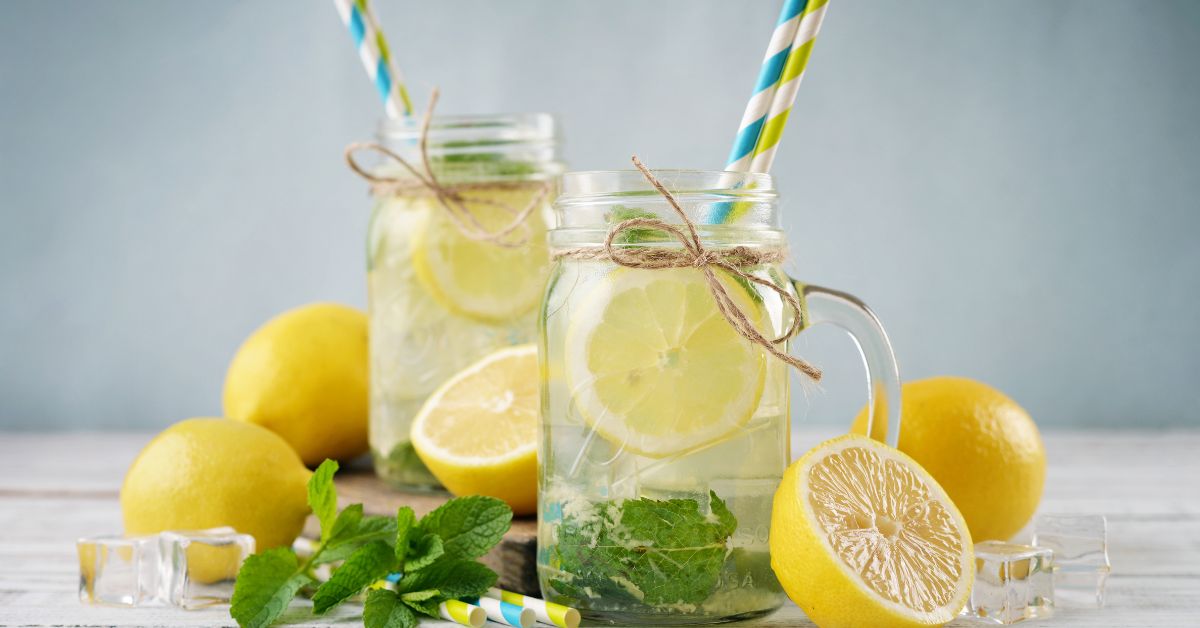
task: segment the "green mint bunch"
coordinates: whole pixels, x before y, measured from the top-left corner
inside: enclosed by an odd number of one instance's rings
[[[320,523],[321,536],[312,556],[302,562],[290,548],[276,548],[248,557],[237,575],[230,614],[242,628],[265,628],[277,620],[301,591],[312,587],[318,581],[314,571],[320,564],[337,563],[330,578],[317,586],[312,596],[313,612],[321,615],[393,573],[403,573],[394,589],[372,589],[367,596],[364,609],[365,628],[408,628],[416,625],[420,614],[437,618],[439,605],[446,600],[481,595],[498,580],[495,572],[475,561],[497,544],[511,525],[512,511],[506,503],[490,497],[477,496],[454,498],[418,520],[410,507],[401,507],[394,518],[364,515],[362,504],[353,504],[338,512],[333,476],[339,465],[327,459],[314,473],[308,484],[308,502]]]

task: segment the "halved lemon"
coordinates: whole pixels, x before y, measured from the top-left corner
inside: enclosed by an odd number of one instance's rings
[[[767,357],[764,350],[741,336],[721,314],[700,269],[683,268],[662,270],[618,269],[601,279],[573,313],[564,344],[566,374],[575,407],[592,429],[616,445],[643,456],[665,457],[685,452],[722,439],[741,428],[752,416],[763,392]],[[716,272],[729,294],[753,324],[762,329],[766,313],[744,288],[721,271]]]
[[[501,240],[517,246],[504,246],[495,242],[473,239],[463,234],[445,207],[434,204],[424,225],[416,234],[413,241],[413,267],[421,284],[445,308],[462,316],[488,322],[501,322],[513,319],[533,310],[541,299],[548,263],[545,219],[539,211],[532,212],[520,227]],[[507,226],[533,199],[541,189],[533,185],[511,188],[479,189],[466,192],[467,198],[484,198],[493,203],[502,203],[508,210],[489,203],[466,201],[465,205],[484,230],[494,232]]]
[[[772,567],[789,596],[820,626],[936,626],[952,620],[966,604],[975,571],[971,538],[962,515],[936,481],[909,456],[878,442],[860,435],[846,435],[818,445],[789,467],[775,495],[769,539]]]
[[[411,430],[412,443],[420,458],[439,481],[454,495],[487,495],[506,501],[518,515],[536,512],[537,492],[537,442],[539,395],[538,388],[539,376],[536,345],[529,344],[500,350],[469,366],[446,382],[428,398],[414,419]]]

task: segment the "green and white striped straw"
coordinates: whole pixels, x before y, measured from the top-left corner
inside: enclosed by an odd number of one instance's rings
[[[369,77],[375,85],[384,104],[387,115],[392,118],[408,117],[413,114],[413,107],[406,87],[401,76],[393,62],[387,43],[376,19],[366,0],[333,0],[343,22],[349,30],[364,67]]]

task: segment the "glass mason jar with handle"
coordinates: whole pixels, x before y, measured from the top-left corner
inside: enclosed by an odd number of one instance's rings
[[[639,171],[566,173],[555,207],[557,222],[550,234],[552,268],[540,320],[542,388],[539,469],[538,575],[547,600],[573,606],[592,619],[653,625],[731,621],[765,614],[779,607],[785,598],[769,564],[768,531],[774,492],[789,461],[789,362],[817,378],[818,371],[785,354],[788,336],[818,323],[833,323],[852,333],[866,363],[873,436],[898,433],[899,383],[895,361],[885,333],[874,315],[851,295],[793,281],[780,269],[786,250],[772,178],[763,174],[687,171],[656,171],[670,198]],[[735,203],[742,218],[727,224],[703,224],[716,207]]]
[[[386,120],[375,143],[352,146],[347,155],[350,165],[371,184],[373,206],[367,241],[370,377],[370,443],[378,475],[403,488],[436,488],[438,484],[416,455],[410,443],[410,424],[428,396],[460,370],[499,348],[534,341],[536,313],[549,267],[546,245],[554,180],[561,173],[555,120],[548,114],[431,117],[425,130],[420,120]],[[381,157],[374,167],[359,166],[366,151]]]

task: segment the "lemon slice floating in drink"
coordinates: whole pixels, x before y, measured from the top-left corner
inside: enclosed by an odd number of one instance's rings
[[[480,494],[495,497],[508,503],[518,515],[535,513],[537,500],[537,439],[539,399],[538,392],[539,378],[536,346],[531,344],[502,349],[469,366],[446,382],[430,396],[414,419],[411,431],[412,444],[423,462],[444,486],[456,495]]]
[[[772,567],[789,596],[819,625],[906,626],[941,625],[953,619],[966,603],[975,569],[971,540],[964,518],[936,481],[909,456],[864,436],[848,435],[817,445],[788,469],[775,495],[769,539]]]
[[[765,380],[767,355],[763,349],[741,336],[721,314],[700,269],[683,268],[659,270],[618,269],[596,284],[573,315],[565,343],[566,377],[577,409],[591,428],[609,441],[639,455],[658,458],[683,453],[726,438],[749,421],[759,403]],[[764,329],[765,311],[745,289],[722,271],[716,272],[731,297],[757,328]]]
[[[531,212],[523,225],[501,240],[516,246],[503,246],[495,242],[474,239],[464,234],[447,209],[431,199],[428,220],[413,238],[413,267],[421,284],[447,310],[472,319],[489,322],[502,322],[516,318],[533,310],[540,300],[545,283],[545,269],[548,265],[545,219],[538,211]],[[488,232],[499,232],[513,221],[517,213],[525,209],[541,188],[535,186],[469,190],[463,193],[468,198],[488,198],[488,203],[466,201],[465,205],[481,228]],[[469,225],[471,218],[462,217]]]

